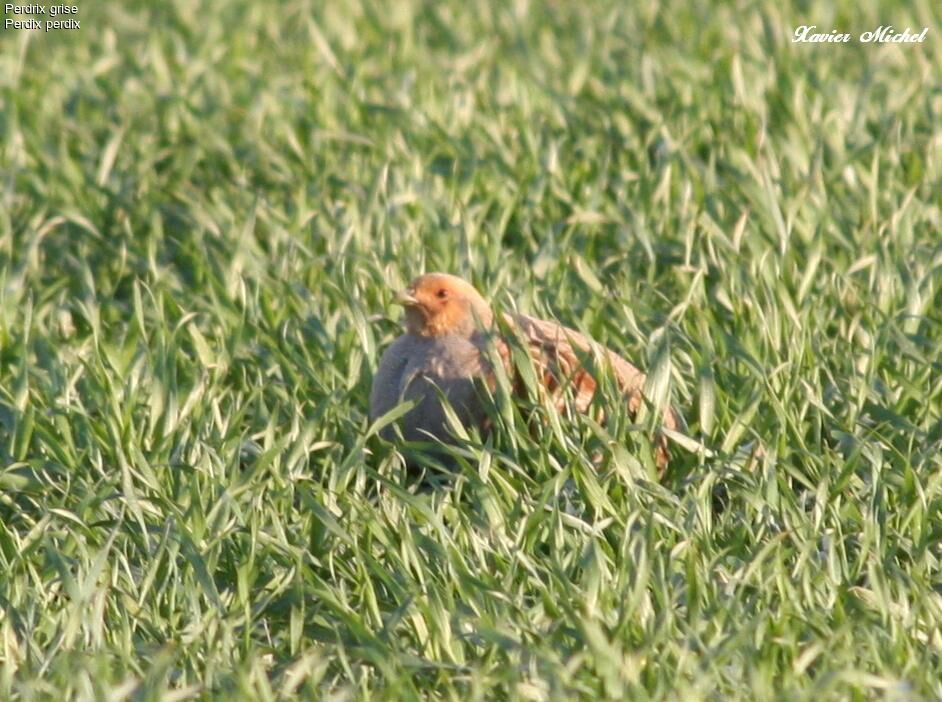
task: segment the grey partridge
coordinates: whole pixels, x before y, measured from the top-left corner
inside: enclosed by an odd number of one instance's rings
[[[445,399],[463,424],[485,423],[487,415],[479,385],[481,379],[494,389],[494,369],[488,358],[501,359],[517,393],[526,391],[511,362],[510,344],[501,336],[491,308],[475,288],[461,278],[443,273],[428,273],[417,278],[396,299],[405,309],[405,333],[397,338],[382,355],[370,394],[370,416],[374,421],[408,399],[416,404],[396,422],[403,438],[409,441],[452,441],[443,403]],[[526,343],[541,391],[562,410],[568,399],[579,412],[587,412],[599,383],[579,358],[593,356],[606,362],[633,415],[642,404],[645,374],[622,357],[579,332],[560,325],[521,314],[505,314],[504,325]],[[660,472],[668,465],[669,453],[665,437],[659,432],[655,439],[655,460]],[[667,429],[679,430],[681,422],[678,414],[669,406],[663,411],[662,422]],[[380,433],[387,438],[395,438],[395,425],[389,425]],[[493,344],[497,355],[488,353],[488,344]]]

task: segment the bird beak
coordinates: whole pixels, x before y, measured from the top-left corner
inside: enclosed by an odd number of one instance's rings
[[[412,307],[420,305],[418,299],[408,290],[403,290],[397,293],[394,299],[394,302],[405,307]]]

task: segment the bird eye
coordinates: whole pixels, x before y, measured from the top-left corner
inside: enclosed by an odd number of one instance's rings
[[[440,299],[444,299],[448,297],[448,293],[446,289],[440,289],[437,293],[437,297]]]

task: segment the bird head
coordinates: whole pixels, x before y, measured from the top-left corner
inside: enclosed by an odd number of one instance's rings
[[[396,301],[405,307],[405,325],[409,333],[429,337],[450,335],[471,336],[479,329],[489,327],[494,319],[488,304],[473,286],[458,277],[443,273],[429,273],[416,278],[406,289],[397,295]]]

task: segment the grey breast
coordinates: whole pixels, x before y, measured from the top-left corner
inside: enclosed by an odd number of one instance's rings
[[[416,404],[398,423],[405,440],[420,441],[433,439],[447,440],[450,434],[442,402],[447,402],[454,410],[459,420],[465,424],[479,418],[481,410],[475,378],[482,374],[480,351],[476,341],[456,336],[447,336],[430,338],[404,334],[384,353],[371,396],[371,415],[374,419],[388,412],[403,400],[413,400]],[[393,438],[395,431],[391,426],[382,431],[385,438]]]

